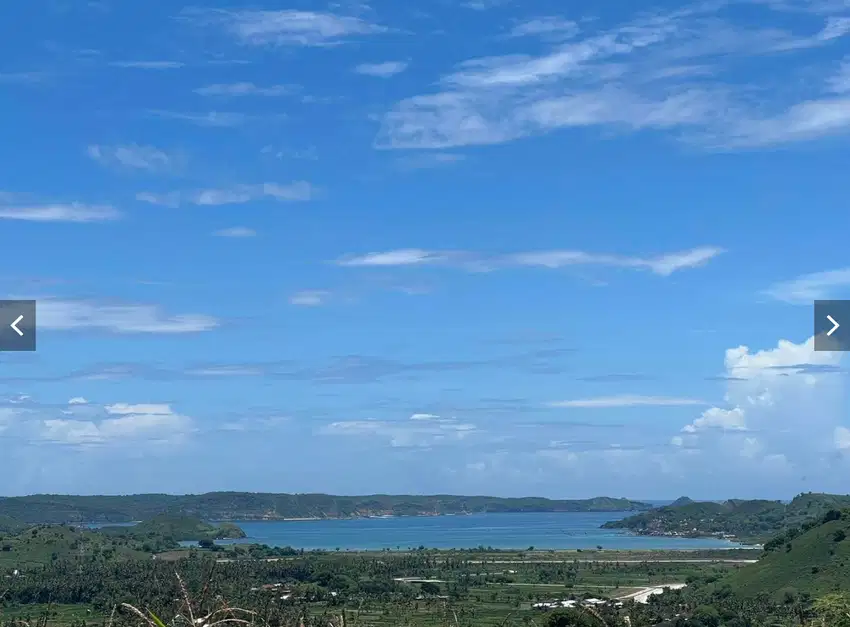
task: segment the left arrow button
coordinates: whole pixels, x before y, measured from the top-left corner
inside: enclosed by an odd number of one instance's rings
[[[24,333],[19,329],[17,325],[24,319],[24,315],[19,315],[15,320],[15,321],[10,324],[10,327],[21,337],[23,337]]]
[[[36,322],[36,304],[34,300],[0,300],[0,353],[7,351],[36,351],[36,337],[37,333]]]

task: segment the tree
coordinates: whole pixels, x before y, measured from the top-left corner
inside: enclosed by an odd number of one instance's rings
[[[425,582],[421,584],[421,590],[423,594],[428,595],[436,596],[440,594],[440,588],[438,584],[431,582]]]
[[[599,619],[588,613],[577,609],[557,610],[548,616],[546,627],[601,627],[603,624]]]
[[[813,608],[818,620],[815,624],[827,627],[850,627],[850,599],[847,595],[839,593],[835,593],[827,595],[816,600],[813,605]]]
[[[703,605],[696,608],[689,624],[693,625],[695,627],[719,627],[721,623],[720,615],[718,611],[714,606]]]

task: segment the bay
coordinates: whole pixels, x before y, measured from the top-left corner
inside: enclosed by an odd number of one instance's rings
[[[402,517],[326,520],[280,521],[233,521],[247,533],[248,538],[237,540],[221,540],[218,544],[258,543],[276,547],[290,546],[297,549],[350,550],[414,549],[420,546],[439,549],[475,548],[481,546],[499,549],[526,549],[532,545],[537,549],[591,549],[601,546],[605,549],[635,550],[670,549],[719,549],[741,547],[737,542],[714,538],[684,538],[639,536],[620,530],[599,528],[603,523],[629,516],[629,512],[583,512],[579,513],[509,513],[422,517]]]

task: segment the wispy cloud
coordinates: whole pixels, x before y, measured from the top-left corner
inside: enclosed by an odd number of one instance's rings
[[[277,96],[288,95],[299,91],[299,86],[277,84],[279,85],[259,86],[251,82],[236,82],[238,83],[215,84],[195,89],[194,92],[200,95],[207,96],[224,96],[228,97],[258,95],[259,96]]]
[[[90,158],[105,166],[118,166],[133,169],[139,169],[151,171],[165,171],[174,165],[175,159],[163,151],[151,146],[143,146],[135,144],[113,146],[93,145],[88,146],[87,153]]]
[[[353,16],[339,15],[334,13],[292,10],[237,10],[233,11],[221,10],[197,11],[183,11],[184,16],[206,25],[219,25],[244,44],[259,46],[327,46],[341,44],[353,37],[385,32],[387,28]]]
[[[46,74],[43,72],[0,72],[0,83],[36,83],[41,81],[45,78]]]
[[[110,66],[122,68],[142,69],[151,70],[157,70],[178,69],[184,67],[184,63],[173,61],[114,61],[109,63]]]
[[[81,411],[81,406],[70,403],[61,413],[69,417],[44,419],[40,421],[37,436],[43,441],[82,447],[87,447],[111,443],[130,442],[136,443],[146,440],[174,443],[193,430],[193,423],[190,418],[175,412],[168,404],[138,404],[134,405],[123,403],[94,407],[87,405]]]
[[[307,290],[293,294],[289,300],[290,304],[298,306],[319,306],[327,303],[331,296],[330,291],[320,290]]]
[[[51,298],[39,298],[38,303],[38,325],[40,329],[62,331],[72,331],[93,330],[124,334],[179,334],[209,331],[217,327],[219,323],[215,318],[206,315],[192,314],[166,315],[158,306],[138,304],[111,304],[87,300],[67,300]]]
[[[303,181],[297,181],[289,184],[270,183],[237,185],[229,188],[196,190],[189,192],[182,192],[178,191],[163,193],[140,192],[135,196],[138,201],[175,208],[187,203],[199,206],[209,206],[235,204],[241,204],[263,199],[270,199],[282,202],[291,202],[308,201],[315,197],[317,190],[310,183]]]
[[[398,161],[398,164],[402,169],[413,170],[427,169],[441,167],[460,162],[466,159],[465,155],[455,153],[441,152],[428,152],[401,157]]]
[[[540,55],[517,54],[469,59],[442,76],[440,90],[403,99],[384,115],[375,143],[377,148],[441,150],[460,146],[498,144],[529,136],[578,127],[611,128],[625,132],[652,129],[707,148],[743,148],[814,139],[850,130],[850,104],[834,90],[844,84],[845,74],[836,75],[819,86],[801,81],[795,90],[778,90],[774,84],[740,80],[739,64],[755,56],[785,55],[789,58],[803,50],[828,47],[850,33],[850,17],[828,16],[812,34],[792,30],[767,7],[756,7],[763,19],[755,26],[740,26],[723,13],[726,3],[699,3],[664,14],[646,15],[605,30],[588,21],[580,29],[558,18],[539,18],[515,26],[510,35],[571,38],[568,42],[558,41]],[[762,97],[758,107],[753,105],[755,94]]]
[[[850,267],[834,270],[807,274],[788,281],[778,283],[765,291],[765,295],[780,301],[792,304],[809,305],[815,300],[824,300],[832,298],[839,294],[850,293]]]
[[[336,261],[337,265],[349,267],[378,267],[434,265],[455,266],[474,271],[486,271],[512,267],[541,267],[553,269],[575,266],[591,265],[648,270],[662,276],[668,276],[680,270],[702,266],[724,251],[718,247],[702,247],[653,257],[635,257],[568,250],[558,250],[489,256],[471,252],[457,251],[440,251],[417,249],[403,249],[342,258]]]
[[[579,28],[576,22],[555,16],[543,16],[526,21],[518,24],[512,28],[509,34],[512,37],[518,37],[533,36],[553,40],[568,39],[578,34]]]
[[[612,408],[646,406],[664,407],[669,406],[682,406],[707,405],[704,401],[688,398],[630,395],[621,395],[617,396],[610,396],[552,402],[547,405],[553,408]]]
[[[257,232],[253,229],[246,227],[229,227],[231,228],[222,229],[214,232],[213,235],[220,237],[235,238],[247,238],[256,236]]]
[[[426,447],[456,443],[477,434],[478,430],[476,425],[462,422],[454,418],[444,418],[431,414],[414,414],[406,421],[357,420],[334,422],[322,427],[318,433],[322,435],[360,437],[375,437],[387,440],[394,447]]]
[[[461,6],[478,11],[483,11],[511,4],[513,0],[469,0],[462,3]]]
[[[177,112],[161,110],[153,110],[149,112],[152,116],[161,118],[188,122],[194,124],[201,126],[216,127],[234,127],[239,126],[246,122],[248,118],[245,114],[232,112],[221,112],[193,113]]]
[[[69,204],[48,204],[42,205],[8,206],[0,205],[0,219],[4,219],[37,222],[63,222],[82,223],[112,221],[117,219],[121,216],[116,209],[108,205],[88,205],[80,203],[71,203]]]
[[[404,71],[408,68],[408,63],[399,61],[390,61],[379,63],[366,63],[355,66],[354,71],[359,74],[382,78],[388,78]]]

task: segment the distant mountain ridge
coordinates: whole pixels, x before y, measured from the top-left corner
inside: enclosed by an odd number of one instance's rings
[[[196,495],[143,494],[114,496],[37,495],[18,497],[0,497],[0,516],[27,523],[118,523],[145,520],[161,515],[196,517],[203,520],[227,521],[240,520],[277,520],[301,518],[331,519],[379,516],[431,516],[482,513],[535,512],[611,512],[644,511],[652,508],[651,504],[622,498],[599,497],[575,500],[555,500],[535,497],[509,498],[481,496],[429,495],[384,495],[340,496],[321,494],[254,493],[244,492],[212,492]]]
[[[815,493],[802,493],[789,502],[755,499],[751,500],[733,499],[721,502],[701,502],[682,497],[667,506],[659,507],[630,516],[624,519],[603,524],[604,528],[627,529],[642,535],[701,536],[715,536],[732,537],[743,540],[762,540],[816,518],[833,509],[850,508],[850,496]]]

